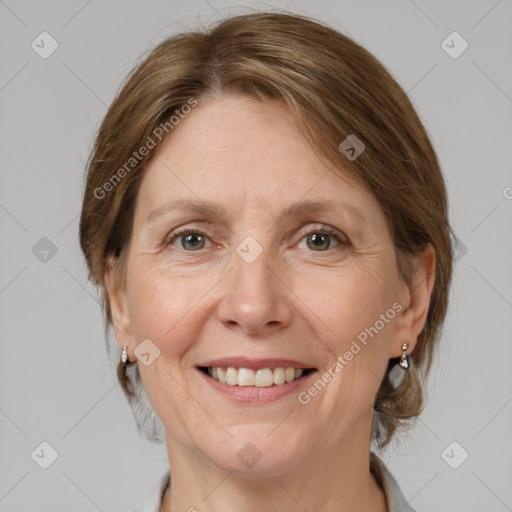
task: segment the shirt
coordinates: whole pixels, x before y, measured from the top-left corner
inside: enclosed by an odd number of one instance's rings
[[[382,461],[372,452],[372,459],[377,467],[374,469],[379,473],[375,476],[383,488],[387,499],[388,512],[415,512],[408,503],[403,495],[397,482],[393,476]],[[143,504],[134,509],[128,512],[159,512],[159,510],[163,496],[170,482],[170,474],[168,470],[158,481],[151,490],[148,495]]]

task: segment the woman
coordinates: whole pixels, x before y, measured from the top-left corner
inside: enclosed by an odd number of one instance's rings
[[[106,330],[112,323],[121,354],[118,370],[119,381],[134,407],[145,393],[164,428],[170,468],[138,511],[360,511],[391,512],[412,510],[385,465],[369,448],[372,441],[382,449],[406,422],[419,414],[422,406],[422,379],[428,372],[446,311],[452,264],[451,229],[448,221],[446,191],[434,150],[420,121],[403,91],[378,61],[346,36],[307,18],[286,14],[259,13],[227,19],[209,31],[181,34],[164,41],[133,71],[102,122],[89,163],[80,226],[80,239],[92,280],[104,291]]]

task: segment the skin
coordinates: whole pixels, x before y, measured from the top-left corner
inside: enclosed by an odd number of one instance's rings
[[[323,165],[296,127],[290,114],[278,103],[264,103],[245,97],[223,95],[195,107],[161,144],[144,177],[138,196],[124,283],[109,264],[105,276],[112,309],[116,339],[121,347],[127,345],[130,361],[136,361],[135,349],[142,340],[151,339],[161,353],[148,367],[137,361],[147,396],[165,428],[172,483],[163,500],[160,511],[244,511],[387,511],[384,494],[368,470],[374,399],[390,358],[402,355],[401,344],[408,340],[410,354],[424,325],[434,281],[435,253],[430,246],[418,257],[413,286],[407,286],[399,277],[391,236],[383,212],[374,196],[340,171],[333,171]],[[242,404],[216,391],[198,372],[196,365],[209,359],[232,356],[294,358],[318,369],[316,376],[305,381],[298,391],[307,390],[350,346],[364,328],[371,326],[397,302],[403,307],[308,404],[299,403],[296,391],[272,402]],[[224,204],[226,215],[191,215],[177,209],[147,225],[144,221],[150,212],[174,199],[197,199]],[[331,210],[277,220],[282,211],[301,200],[338,201],[361,209],[364,219]],[[249,235],[262,247],[262,254],[250,264],[240,257],[235,249]],[[236,453],[250,441],[262,455],[253,467],[243,466]],[[182,236],[165,243],[178,226],[206,232],[195,247]],[[350,241],[346,246],[328,235],[315,245],[310,230],[330,226]]]

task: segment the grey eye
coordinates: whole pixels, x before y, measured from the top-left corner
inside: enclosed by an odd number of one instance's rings
[[[198,233],[190,233],[188,234],[182,235],[178,238],[183,242],[182,247],[187,250],[189,249],[185,246],[188,244],[191,250],[195,250],[202,249],[205,245],[205,237]]]

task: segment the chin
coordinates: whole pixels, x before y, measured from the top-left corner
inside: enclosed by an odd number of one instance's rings
[[[232,436],[225,442],[220,443],[218,439],[209,441],[202,451],[211,462],[223,469],[253,478],[269,477],[269,473],[274,476],[290,472],[303,460],[309,450],[304,441],[309,437],[297,430],[292,434],[290,427],[283,425],[278,426],[274,424],[239,425],[228,429]]]

